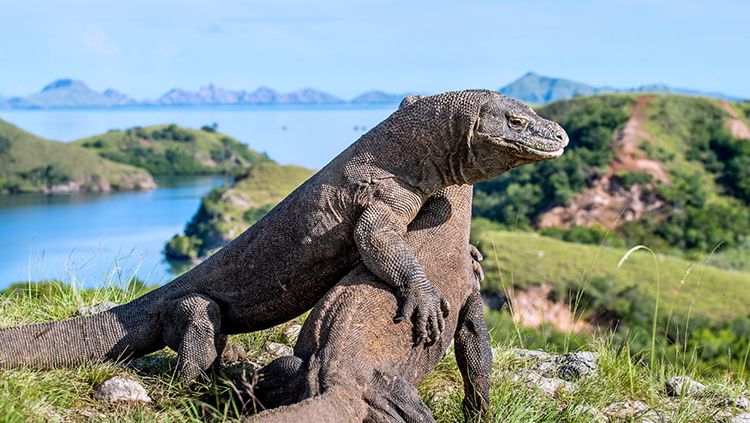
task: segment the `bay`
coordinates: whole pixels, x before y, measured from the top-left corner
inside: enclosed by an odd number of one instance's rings
[[[158,179],[159,188],[145,192],[131,192],[101,195],[17,195],[0,197],[0,289],[12,283],[54,279],[87,287],[122,284],[135,275],[149,284],[163,284],[175,277],[175,271],[164,259],[162,251],[165,243],[172,235],[179,233],[198,208],[202,195],[228,181],[218,177]],[[283,164],[296,164],[319,169],[364,133],[390,114],[396,106],[307,106],[235,106],[193,107],[0,111],[0,118],[42,137],[65,142],[115,129],[170,123],[196,128],[216,122],[219,129]]]

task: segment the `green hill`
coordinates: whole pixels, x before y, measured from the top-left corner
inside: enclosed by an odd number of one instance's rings
[[[216,131],[215,127],[207,126],[200,130],[190,129],[171,124],[146,127],[137,127],[125,130],[116,130],[73,142],[110,160],[143,168],[158,176],[224,174],[242,174],[252,165],[269,160],[266,156],[254,151],[235,139]]]
[[[0,193],[28,193],[32,192],[47,193],[100,192],[154,188],[155,184],[151,176],[144,170],[106,160],[91,152],[78,146],[43,139],[0,120]]]
[[[640,243],[675,253],[706,253],[721,244],[722,249],[743,248],[750,234],[750,142],[742,137],[747,133],[746,106],[705,98],[668,95],[603,95],[553,103],[538,110],[540,114],[560,122],[571,136],[570,148],[561,158],[520,168],[476,187],[475,214],[498,222],[508,228],[543,229],[546,233],[572,241],[597,242],[608,229],[617,236],[615,242]]]
[[[291,165],[280,165],[271,161],[265,161],[252,168],[247,175],[235,181],[234,186],[214,189],[202,199],[198,210],[186,227],[184,235],[176,235],[166,244],[165,251],[168,258],[181,260],[198,258],[206,255],[211,251],[224,245],[234,238],[259,219],[298,186],[313,174],[313,170]]]

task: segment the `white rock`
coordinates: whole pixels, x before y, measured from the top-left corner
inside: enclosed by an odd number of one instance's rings
[[[557,376],[568,381],[573,381],[585,376],[595,375],[598,371],[598,354],[591,352],[577,352],[561,356],[557,359],[558,365],[557,372]]]
[[[750,423],[750,413],[743,413],[734,416],[731,418],[730,423]]]
[[[548,353],[540,350],[516,349],[510,350],[514,358],[521,360],[526,360],[530,359],[537,360],[548,360],[553,359],[554,355]]]
[[[596,408],[590,405],[583,404],[579,404],[574,406],[568,410],[568,413],[573,416],[580,418],[588,422],[597,423],[606,423],[610,420],[600,411]]]
[[[660,422],[661,420],[660,416],[646,403],[639,401],[626,401],[628,402],[617,403],[613,403],[602,409],[602,413],[612,421],[625,420],[632,420],[644,423],[653,423]]]
[[[97,387],[94,392],[94,398],[99,401],[116,402],[150,402],[152,401],[147,392],[139,382],[133,379],[119,376],[117,376],[107,380]]]
[[[296,344],[298,338],[301,330],[302,326],[298,324],[292,324],[287,327],[284,332],[284,337],[287,344],[292,345]]]
[[[679,397],[694,395],[702,391],[706,388],[705,385],[695,381],[688,377],[684,376],[677,376],[667,380],[665,384],[666,392],[668,396]]]
[[[281,357],[286,356],[290,356],[294,354],[292,347],[284,344],[274,342],[270,342],[265,346],[264,350],[267,355],[270,356],[271,360]]]
[[[571,392],[574,388],[572,384],[561,379],[545,377],[538,373],[531,371],[522,371],[515,374],[512,378],[513,381],[522,383],[532,388],[536,388],[549,395],[553,395],[560,391],[565,392]]]

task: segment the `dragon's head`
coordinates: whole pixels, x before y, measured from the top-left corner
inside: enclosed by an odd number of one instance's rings
[[[505,97],[497,93],[493,93],[486,98],[480,109],[478,118],[475,122],[471,139],[471,149],[475,158],[490,177],[526,163],[557,158],[562,154],[569,141],[567,134],[559,124],[539,116],[529,107],[519,101]]]

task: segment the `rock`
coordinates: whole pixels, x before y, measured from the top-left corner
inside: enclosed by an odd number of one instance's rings
[[[636,421],[643,423],[656,423],[661,421],[660,416],[646,403],[639,401],[626,401],[628,402],[614,403],[609,405],[602,409],[602,413],[611,420],[621,420]]]
[[[558,365],[557,376],[563,380],[572,381],[580,379],[582,377],[596,374],[598,370],[598,354],[591,352],[577,352],[557,357]]]
[[[271,342],[266,345],[264,350],[267,355],[273,360],[280,357],[293,355],[294,353],[292,347],[284,344],[273,342]]]
[[[536,350],[527,350],[520,349],[512,351],[513,357],[520,360],[529,361],[534,363],[532,370],[548,378],[560,378],[567,381],[575,381],[582,377],[596,374],[598,370],[598,354],[591,352],[578,352],[562,355],[556,355]]]
[[[522,371],[517,373],[512,377],[511,381],[522,383],[531,388],[536,388],[549,395],[554,395],[559,392],[571,392],[574,388],[572,384],[566,381],[556,378],[551,378],[545,377],[536,372],[530,371]]]
[[[750,413],[743,413],[734,416],[728,421],[731,423],[750,423]]]
[[[296,344],[298,338],[301,330],[302,326],[298,324],[292,324],[287,327],[284,332],[285,341],[290,345]]]
[[[677,376],[667,380],[665,384],[666,392],[668,396],[676,397],[680,397],[694,395],[702,391],[706,388],[705,385],[695,381],[688,377],[684,376]]]
[[[94,392],[94,398],[99,401],[112,402],[152,402],[152,400],[139,382],[130,378],[117,376],[107,380],[97,387]]]
[[[578,404],[568,409],[568,414],[578,418],[582,421],[590,422],[595,423],[607,423],[609,420],[603,413],[596,408],[590,405],[584,404]]]
[[[248,358],[245,349],[241,344],[233,343],[228,343],[222,353],[221,358],[221,362],[225,364],[231,363],[235,363],[240,361],[244,361]]]
[[[94,305],[88,306],[84,306],[78,307],[76,311],[76,315],[81,316],[89,316],[101,313],[111,309],[118,306],[118,304],[111,302],[103,302]]]
[[[540,350],[514,349],[513,348],[510,352],[515,359],[524,360],[549,360],[554,357],[554,355]]]
[[[742,396],[733,401],[733,403],[734,407],[747,410],[750,410],[750,400],[746,397]]]

